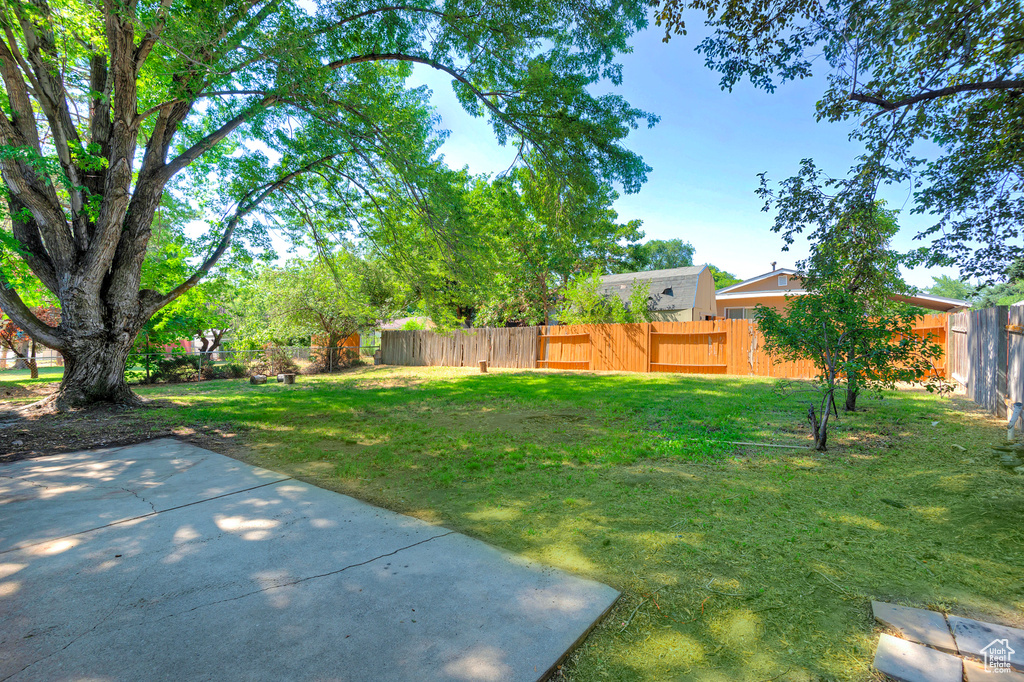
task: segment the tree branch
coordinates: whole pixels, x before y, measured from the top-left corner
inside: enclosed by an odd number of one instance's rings
[[[161,308],[185,293],[199,283],[222,256],[229,246],[233,233],[241,219],[253,211],[271,194],[285,186],[295,178],[334,158],[330,154],[285,175],[258,191],[253,190],[239,202],[239,207],[228,222],[220,241],[214,250],[190,278],[163,296],[157,294],[142,302],[142,311],[143,319],[147,319]]]
[[[525,138],[529,135],[516,123],[508,118],[503,111],[486,97],[484,93],[462,74],[456,70],[432,59],[399,53],[384,53],[378,54],[372,53],[347,58],[328,63],[327,68],[336,69],[359,63],[383,61],[403,61],[423,64],[448,74],[471,90],[476,97],[503,122]]]
[[[65,344],[58,334],[56,329],[44,323],[28,308],[19,295],[10,285],[1,267],[0,270],[0,309],[19,327],[34,340],[46,346],[59,351],[65,350]]]
[[[974,83],[963,83],[936,90],[931,90],[900,100],[893,101],[874,96],[851,92],[847,98],[853,101],[877,105],[888,112],[900,108],[910,106],[923,101],[928,101],[964,92],[992,90],[1024,89],[1024,80],[1005,80],[1001,78],[996,80]]]
[[[133,59],[136,79],[141,73],[142,68],[150,52],[155,45],[166,24],[167,16],[167,11],[174,0],[161,0],[160,6],[157,12],[157,18],[153,26],[149,28],[134,51]]]
[[[183,152],[161,168],[158,172],[158,179],[165,183],[178,172],[189,165],[193,161],[225,138],[234,130],[244,123],[261,109],[265,109],[278,101],[278,97],[273,94],[264,98],[259,102],[225,123],[217,130],[211,133]]]

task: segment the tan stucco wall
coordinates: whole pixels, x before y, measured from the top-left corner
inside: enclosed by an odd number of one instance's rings
[[[692,320],[703,320],[707,316],[716,316],[715,291],[714,280],[710,269],[706,268],[700,273],[695,299],[695,303]]]
[[[683,310],[672,310],[652,311],[652,321],[693,321],[693,309],[685,309]]]
[[[786,299],[784,295],[767,296],[754,293],[749,296],[731,299],[721,299],[717,301],[717,316],[721,318],[726,318],[726,308],[753,308],[760,304],[782,311],[786,304]]]
[[[798,278],[786,273],[778,273],[780,274],[770,276],[758,281],[747,284],[743,286],[739,286],[734,289],[730,289],[729,293],[751,292],[762,291],[795,290],[802,289],[802,281]],[[778,286],[778,275],[787,274],[790,283],[783,287]]]

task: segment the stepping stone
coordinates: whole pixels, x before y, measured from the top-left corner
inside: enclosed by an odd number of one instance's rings
[[[960,658],[915,643],[906,641],[886,634],[881,634],[873,666],[879,671],[901,682],[963,682],[963,667]]]
[[[984,650],[998,640],[1006,640],[1005,645],[1014,652],[1011,656],[1010,663],[1013,668],[1020,671],[1024,671],[1024,630],[1000,625],[992,624],[955,616],[949,616],[948,620],[960,653],[965,655],[969,655],[982,659],[985,655]]]
[[[964,668],[966,675],[966,682],[1024,682],[1024,673],[1020,673],[1013,671],[1006,672],[986,671],[984,667],[983,663],[970,660],[964,660]]]
[[[872,601],[873,616],[876,620],[897,630],[902,638],[915,642],[928,645],[950,653],[957,653],[957,648],[944,616],[937,612],[880,602]]]

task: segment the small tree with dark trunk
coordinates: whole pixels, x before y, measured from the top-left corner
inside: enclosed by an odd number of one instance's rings
[[[261,272],[252,292],[254,299],[243,322],[242,335],[256,343],[286,343],[292,340],[319,337],[327,341],[321,359],[324,369],[331,371],[344,365],[341,355],[343,341],[360,330],[375,328],[380,322],[390,320],[405,308],[408,301],[400,288],[377,262],[367,261],[348,251],[341,251],[327,259],[323,257],[312,260],[291,260],[283,267],[266,269]]]
[[[881,314],[872,315],[864,299],[842,288],[832,287],[789,298],[786,310],[782,312],[759,305],[755,313],[759,329],[765,340],[765,351],[783,360],[812,360],[818,370],[819,396],[808,412],[815,449],[826,450],[830,415],[834,410],[836,393],[842,390],[845,380],[847,398],[862,390],[879,390],[895,387],[897,383],[922,383],[930,391],[946,389],[946,384],[933,368],[944,352],[930,337],[922,337],[913,332],[917,314],[907,305],[894,305]]]

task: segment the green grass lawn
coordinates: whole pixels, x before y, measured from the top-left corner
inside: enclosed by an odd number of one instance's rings
[[[145,416],[159,427],[192,429],[213,447],[260,465],[439,523],[548,564],[608,583],[625,593],[616,608],[568,662],[563,673],[571,680],[872,680],[871,663],[878,631],[870,616],[870,599],[882,599],[1018,624],[1024,605],[1024,478],[1001,468],[990,447],[1004,436],[997,421],[964,410],[966,403],[910,390],[863,402],[863,411],[837,420],[830,452],[729,445],[727,441],[806,445],[806,385],[754,378],[493,371],[485,375],[456,368],[363,368],[342,375],[299,378],[295,386],[227,381],[139,388],[139,393],[168,405]]]
[[[39,367],[38,372],[39,378],[35,380],[31,379],[31,373],[29,369],[10,369],[0,370],[0,382],[39,383],[44,383],[60,381],[63,375],[64,367]]]

